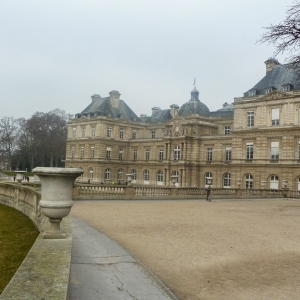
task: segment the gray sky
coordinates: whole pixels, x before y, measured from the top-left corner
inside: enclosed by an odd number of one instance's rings
[[[213,111],[219,109],[225,101],[232,103],[234,97],[238,97],[257,83],[265,74],[264,61],[273,54],[273,46],[254,44],[270,23],[276,24],[284,19],[287,6],[293,4],[292,0],[142,0],[62,0],[9,0],[0,2],[0,117],[8,116],[28,118],[37,111],[46,112],[58,108],[72,114],[80,112],[91,102],[90,96],[97,93],[104,97],[113,89],[121,92],[121,97],[133,110],[138,115],[144,113],[150,115],[153,105],[165,109],[174,103],[180,106],[189,100],[195,76],[201,100]],[[283,62],[285,57],[279,56],[279,61]]]

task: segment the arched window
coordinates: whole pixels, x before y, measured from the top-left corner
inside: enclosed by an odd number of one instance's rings
[[[277,175],[271,175],[270,180],[270,189],[278,189],[278,187],[279,179]]]
[[[226,188],[230,188],[231,186],[231,174],[229,173],[225,173],[223,177],[223,187]]]
[[[245,177],[245,188],[248,189],[252,189],[253,187],[253,176],[250,174],[246,174]]]
[[[145,170],[144,173],[144,181],[149,181],[150,175],[149,170]]]
[[[163,171],[159,170],[157,173],[157,180],[158,184],[162,184],[163,182]]]
[[[174,151],[174,160],[179,160],[180,158],[180,146],[176,145],[178,146],[175,146]]]
[[[131,172],[132,176],[132,180],[135,181],[137,178],[137,173],[135,169],[132,169]]]
[[[110,178],[110,173],[111,173],[109,168],[108,167],[105,171],[105,180],[109,180]]]
[[[119,169],[118,172],[118,180],[123,180],[123,169]]]
[[[209,185],[209,180],[211,180],[211,186],[213,183],[213,176],[211,172],[207,172],[205,175],[205,187],[208,187]]]
[[[89,179],[92,180],[93,178],[93,170],[91,167],[89,170]]]

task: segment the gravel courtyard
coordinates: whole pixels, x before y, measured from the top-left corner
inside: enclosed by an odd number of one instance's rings
[[[251,300],[261,300],[300,299],[300,201],[294,200],[272,200],[230,201],[226,200],[211,202],[193,200],[177,201],[153,201],[75,201],[71,214],[83,220],[120,243],[132,253],[145,265],[151,270],[169,287],[180,300]]]

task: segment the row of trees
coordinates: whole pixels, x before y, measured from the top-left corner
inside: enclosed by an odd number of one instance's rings
[[[37,112],[28,119],[23,118],[15,119],[12,117],[3,117],[0,121],[0,168],[5,169],[24,169],[31,170],[37,166],[43,166],[58,167],[63,166],[63,158],[65,157],[67,132],[67,121],[72,117],[61,110],[57,109],[47,113]]]

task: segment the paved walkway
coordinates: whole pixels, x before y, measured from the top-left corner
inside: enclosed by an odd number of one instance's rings
[[[148,271],[129,253],[113,240],[98,231],[79,219],[72,217],[73,225],[73,240],[70,283],[70,300],[95,300],[99,299],[110,300],[118,299],[123,300],[164,300],[177,299],[163,284]]]

